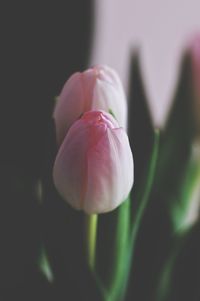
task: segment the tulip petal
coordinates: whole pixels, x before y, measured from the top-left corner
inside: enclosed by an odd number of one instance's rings
[[[54,165],[53,172],[53,176],[55,185],[62,197],[70,203],[73,207],[77,209],[81,209],[82,200],[81,197],[83,193],[84,182],[86,178],[86,174],[85,155],[87,151],[87,143],[81,143],[81,141],[87,141],[88,133],[88,129],[79,127],[81,128],[77,132],[75,127],[71,127],[69,131],[62,144],[56,158]]]
[[[55,161],[53,172],[54,182],[56,187],[64,199],[71,204],[74,208],[83,210],[87,213],[101,213],[110,211],[114,209],[125,200],[129,193],[133,183],[133,159],[127,135],[123,129],[118,127],[117,123],[111,115],[101,111],[91,111],[84,114],[82,118],[76,122],[70,129],[61,146]]]
[[[53,116],[55,121],[57,141],[58,146],[60,146],[67,132],[72,124],[84,113],[91,110],[103,110],[108,113],[112,111],[116,119],[122,127],[127,128],[127,105],[125,96],[121,82],[118,76],[114,70],[106,66],[99,65],[82,72],[83,73],[78,72],[71,76],[69,80],[65,84],[63,88],[56,104]]]

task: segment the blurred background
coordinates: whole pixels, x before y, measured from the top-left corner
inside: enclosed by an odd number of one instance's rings
[[[0,37],[1,41],[0,52],[1,99],[0,122],[0,137],[1,141],[0,154],[0,175],[1,179],[0,190],[0,228],[1,236],[0,254],[0,300],[46,300],[52,296],[49,290],[49,284],[37,269],[36,263],[40,254],[42,239],[43,218],[38,207],[38,193],[37,188],[38,180],[44,172],[43,167],[47,157],[48,150],[46,142],[49,138],[49,130],[55,95],[58,95],[64,83],[73,72],[84,69],[93,64],[107,64],[116,69],[121,77],[125,90],[128,95],[130,76],[130,65],[133,53],[135,49],[139,50],[142,73],[145,85],[152,118],[155,124],[163,125],[171,103],[178,76],[182,52],[192,35],[200,30],[200,20],[199,16],[200,4],[198,0],[171,0],[167,1],[153,0],[149,1],[141,0],[86,0],[82,1],[70,0],[55,2],[8,1],[2,0],[0,6]],[[47,218],[48,227],[54,232],[53,236],[65,237],[64,230],[56,232],[56,226],[61,227],[57,213],[64,206],[59,204],[57,208],[52,207]],[[64,250],[68,247],[67,243]]]
[[[172,98],[177,78],[182,55],[184,48],[188,43],[193,35],[197,33],[200,29],[199,8],[199,0],[194,0],[190,1],[186,0],[165,1],[153,0],[149,1],[141,0],[120,0],[98,1],[95,1],[95,31],[92,50],[91,61],[93,63],[100,62],[109,64],[118,71],[126,89],[127,89],[129,81],[129,71],[131,52],[139,48],[141,59],[141,64],[152,115],[156,124],[163,124]]]

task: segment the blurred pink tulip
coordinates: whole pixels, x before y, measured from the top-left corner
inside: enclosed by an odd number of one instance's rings
[[[77,209],[82,210],[89,214],[107,212],[113,210],[125,200],[129,193],[133,184],[133,159],[127,135],[124,129],[120,128],[116,120],[108,113],[101,111],[88,111],[71,126],[60,148],[55,161],[53,171],[53,175],[55,186],[62,197],[73,207]]]
[[[194,92],[195,101],[194,106],[194,111],[197,127],[198,133],[200,136],[200,34],[197,34],[192,40],[190,44],[189,51],[191,57],[192,69],[192,77]]]
[[[56,128],[57,143],[60,145],[70,127],[84,112],[92,110],[102,110],[113,113],[120,126],[126,128],[127,124],[127,105],[125,96],[121,82],[118,76],[114,70],[106,66],[97,65],[93,68],[91,68],[81,73],[79,72],[73,74],[65,84],[57,101],[54,112],[54,117]]]

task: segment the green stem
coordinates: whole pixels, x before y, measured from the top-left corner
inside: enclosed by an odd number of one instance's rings
[[[137,197],[140,201],[139,207],[137,208],[134,221],[132,227],[130,242],[129,252],[129,256],[127,260],[128,260],[129,264],[127,264],[126,279],[124,280],[127,286],[128,280],[128,278],[130,274],[130,269],[131,265],[133,265],[135,249],[135,245],[137,238],[138,233],[144,213],[152,188],[154,180],[157,163],[158,158],[159,146],[159,142],[160,134],[159,130],[155,130],[154,144],[150,161],[145,185],[144,186],[145,188],[142,197]]]
[[[126,262],[128,254],[128,248],[130,236],[130,197],[129,195],[125,202],[119,207],[118,212],[118,216],[116,234],[115,247],[114,260],[114,264],[112,274],[112,278],[111,285],[109,289],[109,293],[107,297],[106,301],[110,301],[123,300],[125,283],[124,283],[126,268]]]
[[[149,171],[147,176],[147,180],[145,186],[144,192],[138,208],[137,211],[132,231],[132,245],[135,242],[139,227],[141,223],[142,218],[148,201],[153,184],[155,173],[158,156],[159,144],[159,130],[156,130],[155,133],[155,137],[154,146],[150,163],[149,167]]]
[[[142,192],[142,196],[137,198],[141,201],[135,215],[135,219],[132,225],[132,229],[130,229],[130,198],[128,198],[126,202],[119,207],[119,212],[117,230],[116,242],[115,251],[116,249],[115,258],[115,266],[113,270],[113,275],[112,284],[110,288],[107,296],[106,301],[116,301],[123,300],[125,295],[128,283],[128,280],[130,273],[131,262],[133,261],[136,240],[139,229],[147,203],[148,202],[154,180],[155,173],[157,162],[158,157],[159,141],[159,131],[155,130],[154,144],[148,169],[148,171],[144,187],[146,188]]]
[[[96,249],[97,233],[98,219],[98,215],[96,214],[86,215],[86,222],[87,248],[87,255],[89,267],[94,271],[96,258]]]

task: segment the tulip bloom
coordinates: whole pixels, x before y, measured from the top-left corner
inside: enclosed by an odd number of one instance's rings
[[[194,104],[194,112],[196,121],[196,125],[198,130],[198,134],[200,135],[200,34],[194,37],[190,45],[189,50],[190,55],[191,59],[192,69],[192,76],[194,92],[195,101]]]
[[[114,118],[108,113],[101,111],[88,111],[71,126],[60,148],[56,158],[53,170],[53,175],[55,186],[62,197],[73,207],[77,209],[82,210],[89,214],[107,212],[113,210],[127,198],[133,184],[133,159],[127,135],[124,129],[120,127]]]
[[[195,36],[193,40],[192,41],[190,49],[191,56],[192,62],[192,69],[195,82],[196,87],[198,90],[199,96],[200,98],[200,34],[196,36]]]
[[[114,70],[106,66],[102,66],[98,65],[83,72],[78,72],[72,75],[65,84],[57,101],[55,108],[53,117],[54,117],[56,128],[56,133],[58,145],[60,145],[71,125],[85,112],[92,110],[103,110],[107,112],[112,112],[117,120],[120,126],[126,128],[127,124],[127,105],[125,96],[120,79]]]

